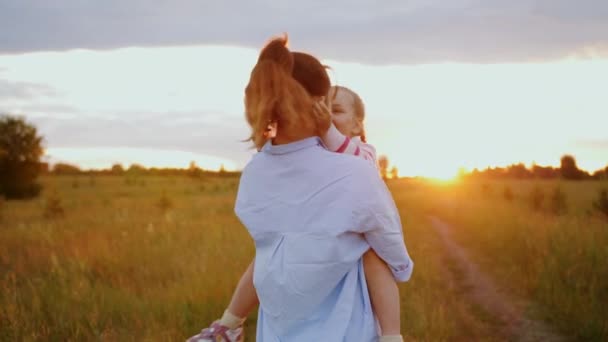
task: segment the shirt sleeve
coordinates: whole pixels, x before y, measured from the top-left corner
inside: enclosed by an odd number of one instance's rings
[[[371,145],[363,142],[357,138],[351,138],[344,135],[338,130],[332,122],[327,132],[322,138],[325,145],[330,151],[338,153],[350,154],[362,158],[371,162],[375,165],[376,163],[376,153],[375,148]]]
[[[379,257],[385,261],[389,267],[396,281],[406,282],[410,279],[413,269],[414,264],[408,253],[404,240],[400,216],[392,197],[385,184],[380,178],[377,172],[371,172],[366,176],[370,178],[359,187],[361,191],[356,194],[358,203],[356,217],[358,217],[357,224],[359,228],[359,232],[364,234],[366,240]]]

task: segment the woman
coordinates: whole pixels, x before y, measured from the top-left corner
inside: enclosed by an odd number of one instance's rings
[[[313,109],[316,102],[309,94],[315,77],[327,77],[325,71],[314,70],[313,65],[321,66],[316,60],[300,74],[293,67],[293,55],[286,49],[284,40],[279,39],[271,42],[261,53],[246,90],[245,100],[247,119],[252,129],[251,139],[260,151],[243,171],[235,211],[256,241],[256,255],[253,279],[260,301],[257,336],[260,341],[369,341],[377,339],[377,335],[362,266],[362,256],[371,246],[390,265],[395,279],[404,281],[409,278],[413,265],[404,246],[399,218],[391,198],[373,166],[367,162],[329,152],[323,147],[318,137],[326,132],[330,124],[329,113]]]

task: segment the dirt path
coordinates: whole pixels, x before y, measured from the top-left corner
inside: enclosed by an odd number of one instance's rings
[[[450,281],[458,284],[467,302],[471,303],[473,308],[479,309],[481,315],[486,316],[487,324],[491,326],[494,336],[490,338],[500,338],[510,341],[564,341],[565,339],[541,322],[526,317],[524,308],[528,307],[527,303],[502,293],[489,277],[481,271],[469,258],[464,248],[455,242],[451,236],[451,226],[435,217],[430,217],[431,222],[444,244],[445,257],[449,260],[450,269],[447,273]]]

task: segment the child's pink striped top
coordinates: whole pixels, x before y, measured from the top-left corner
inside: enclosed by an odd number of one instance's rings
[[[376,153],[375,148],[371,145],[363,142],[357,137],[351,138],[344,135],[337,129],[332,122],[329,129],[323,138],[323,142],[329,150],[338,153],[343,153],[357,156],[369,161],[376,165]]]

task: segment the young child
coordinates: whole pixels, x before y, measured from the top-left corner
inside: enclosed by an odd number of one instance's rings
[[[325,99],[320,98],[315,110],[329,112],[332,118],[332,124],[326,134],[322,138],[327,148],[337,153],[351,154],[376,164],[376,155],[375,148],[366,142],[364,126],[365,112],[363,102],[357,94],[348,88],[340,86],[330,87],[329,93]],[[400,332],[400,304],[398,288],[391,272],[385,262],[380,259],[371,248],[363,257],[364,268],[373,309],[379,324],[381,333],[380,342],[403,341]],[[243,341],[243,330],[242,326],[247,316],[259,302],[253,284],[253,263],[251,263],[241,278],[230,303],[221,319],[215,322],[208,328],[203,329],[201,333],[190,338],[188,342],[213,342],[221,338],[219,341]],[[269,127],[269,137],[271,137],[273,128]]]
[[[365,112],[363,101],[356,93],[348,88],[340,86],[333,86],[328,94],[331,110],[332,124],[323,139],[326,146],[329,150],[339,153],[346,153],[366,159],[376,165],[376,155],[375,148],[366,142],[366,138],[364,126]],[[363,257],[364,268],[372,305],[380,326],[381,336],[380,341],[403,341],[400,332],[400,304],[398,288],[386,263],[379,258],[371,248]],[[319,107],[325,107],[321,103]]]

